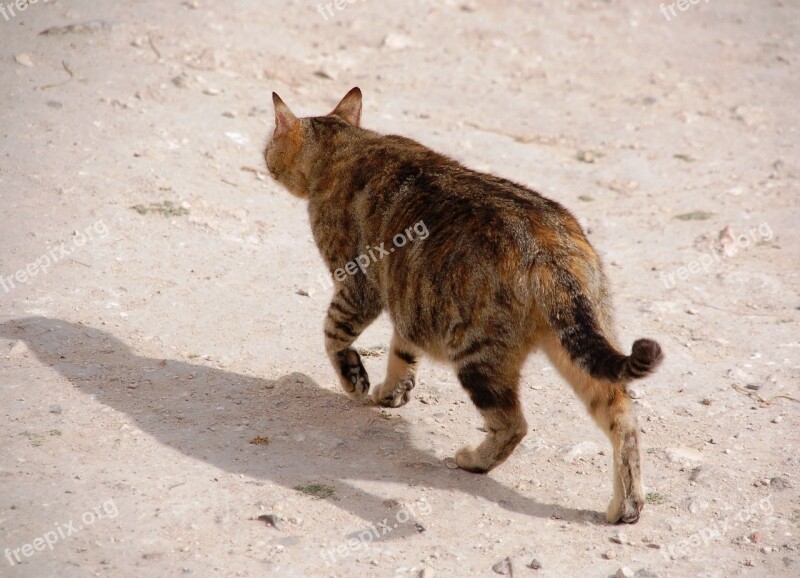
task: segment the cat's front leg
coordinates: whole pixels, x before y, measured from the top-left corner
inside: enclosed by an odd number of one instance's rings
[[[367,298],[359,287],[353,284],[341,284],[337,289],[327,313],[324,332],[327,352],[345,392],[353,399],[360,400],[366,396],[370,387],[369,379],[358,352],[351,347],[353,343],[362,332],[380,313],[380,306],[376,307],[376,300]]]
[[[372,399],[376,404],[388,407],[399,407],[406,404],[410,398],[410,393],[415,385],[415,378],[418,365],[419,351],[414,345],[400,336],[395,329],[392,341],[388,364],[386,380],[375,388],[372,394]]]

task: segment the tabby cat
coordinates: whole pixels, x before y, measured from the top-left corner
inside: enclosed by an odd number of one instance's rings
[[[631,355],[621,353],[614,337],[608,286],[600,260],[574,217],[561,205],[509,180],[475,171],[408,138],[382,135],[360,127],[363,95],[354,87],[328,116],[297,118],[274,92],[275,129],[263,155],[272,177],[292,194],[307,200],[313,237],[334,279],[334,292],[324,327],[326,349],[345,392],[358,401],[369,396],[370,382],[353,341],[385,309],[395,326],[385,382],[373,388],[370,399],[381,406],[400,407],[409,401],[421,354],[449,362],[485,420],[486,437],[478,447],[462,447],[454,457],[460,469],[484,474],[504,461],[528,432],[518,394],[521,368],[530,351],[540,348],[569,383],[612,443],[614,454],[614,496],[607,510],[608,522],[636,523],[644,503],[636,422],[626,384],[651,373],[663,358],[659,343],[645,338],[634,342]]]

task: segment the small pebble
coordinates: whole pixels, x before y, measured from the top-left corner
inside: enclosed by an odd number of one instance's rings
[[[634,572],[628,567],[620,567],[617,571],[615,575],[616,578],[634,578]]]
[[[616,554],[613,550],[609,550],[604,553],[603,557],[608,560],[612,560],[616,558]]]
[[[536,570],[538,570],[542,568],[542,564],[540,562],[537,558],[533,558],[529,564],[528,565],[529,568]]]
[[[783,417],[781,416],[777,416],[771,420],[773,422],[771,423],[777,424],[781,423],[783,421]]]
[[[426,567],[419,572],[419,578],[434,578],[435,574],[435,572],[432,568]]]
[[[784,477],[780,476],[776,476],[769,480],[769,485],[774,488],[779,490],[783,490],[793,487],[789,480]]]
[[[629,545],[630,542],[626,534],[622,531],[617,530],[610,538],[611,542],[623,545]]]
[[[496,563],[492,567],[493,571],[498,574],[502,575],[506,575],[513,574],[512,565],[511,559],[508,557]]]
[[[59,405],[51,405],[49,409],[50,413],[57,414],[61,414],[63,410],[61,406]]]
[[[257,520],[262,521],[278,530],[282,530],[283,526],[283,522],[277,515],[271,514],[267,514],[258,516]]]
[[[34,64],[29,53],[21,53],[15,54],[14,59],[16,63],[26,67],[33,67]]]

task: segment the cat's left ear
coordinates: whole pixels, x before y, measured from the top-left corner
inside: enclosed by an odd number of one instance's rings
[[[273,101],[275,112],[275,125],[277,134],[285,133],[295,126],[298,121],[297,117],[292,112],[277,94],[278,93],[273,92]]]
[[[335,115],[341,118],[351,125],[356,127],[360,126],[361,113],[362,109],[362,93],[358,87],[355,87],[350,90],[330,114]]]

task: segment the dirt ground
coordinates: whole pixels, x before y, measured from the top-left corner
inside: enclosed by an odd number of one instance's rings
[[[629,0],[339,2],[328,10],[314,1],[270,2],[40,0],[12,13],[6,0],[0,5],[0,434],[0,577],[314,576],[575,576],[800,576],[800,332],[800,224],[798,132],[800,4],[789,0],[658,3]],[[486,477],[448,468],[456,448],[481,439],[480,418],[448,368],[424,361],[413,402],[393,411],[351,402],[340,391],[323,349],[322,322],[330,292],[302,201],[292,198],[266,176],[260,152],[272,126],[272,90],[300,114],[325,114],[355,84],[364,91],[364,126],[415,138],[468,164],[527,184],[575,211],[607,264],[624,345],[643,335],[660,340],[668,359],[657,375],[631,387],[640,420],[647,505],[636,526],[610,527],[602,517],[611,494],[610,446],[569,389],[539,355],[530,357],[521,387],[531,432],[509,461]],[[382,380],[391,328],[383,317],[360,338],[373,384]]]

